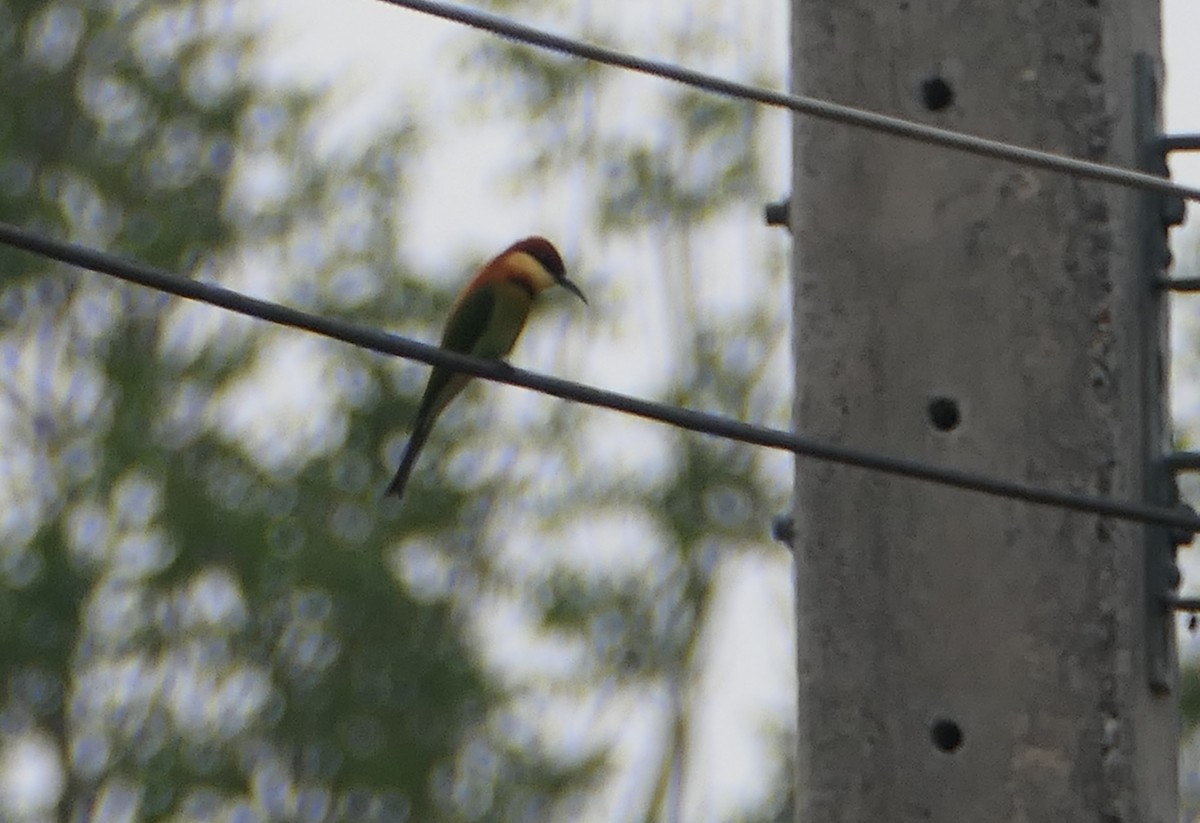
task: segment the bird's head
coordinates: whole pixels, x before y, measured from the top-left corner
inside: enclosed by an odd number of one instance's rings
[[[537,291],[556,285],[562,286],[577,296],[586,304],[587,300],[580,288],[566,277],[565,266],[560,254],[550,241],[540,236],[531,236],[514,243],[500,256],[511,261],[527,282]]]

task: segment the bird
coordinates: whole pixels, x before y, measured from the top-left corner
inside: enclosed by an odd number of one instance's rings
[[[459,294],[451,307],[440,345],[445,350],[499,360],[509,354],[525,325],[535,299],[544,290],[556,286],[564,287],[587,304],[587,300],[580,288],[567,278],[562,257],[552,243],[542,236],[530,236],[515,242],[485,264]],[[436,366],[430,375],[397,470],[383,495],[401,498],[417,459],[439,415],[470,381],[473,376]]]

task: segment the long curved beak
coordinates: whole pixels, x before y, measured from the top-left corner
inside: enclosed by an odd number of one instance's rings
[[[559,284],[577,296],[587,305],[588,302],[585,296],[579,287],[568,279],[564,277],[559,280]]]

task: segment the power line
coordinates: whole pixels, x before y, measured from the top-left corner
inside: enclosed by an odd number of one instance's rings
[[[524,43],[616,67],[660,77],[718,94],[757,102],[832,121],[973,154],[1128,187],[1148,190],[1200,202],[1200,189],[1175,183],[1166,178],[1128,169],[1013,145],[817,99],[744,84],[661,61],[634,56],[617,50],[550,33],[485,12],[430,0],[380,0],[387,3],[483,30]]]
[[[464,372],[484,379],[519,386],[553,396],[662,422],[683,429],[814,458],[1030,503],[1181,529],[1193,533],[1200,532],[1200,516],[1187,511],[1041,488],[825,442],[700,411],[652,402],[594,387],[514,368],[508,364],[454,353],[385,332],[312,314],[247,296],[214,284],[195,281],[77,244],[52,239],[0,222],[0,242],[65,263],[255,318],[308,331],[378,353],[394,355]]]

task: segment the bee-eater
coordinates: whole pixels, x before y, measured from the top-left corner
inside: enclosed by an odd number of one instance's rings
[[[541,236],[532,236],[516,242],[485,264],[460,293],[452,306],[440,344],[446,350],[500,360],[511,351],[525,324],[536,296],[544,290],[556,285],[564,287],[586,302],[583,292],[567,278],[561,256],[551,242]],[[401,497],[416,460],[438,416],[469,382],[472,376],[435,366],[431,374],[422,397],[409,439],[405,447],[398,470],[384,494]]]

